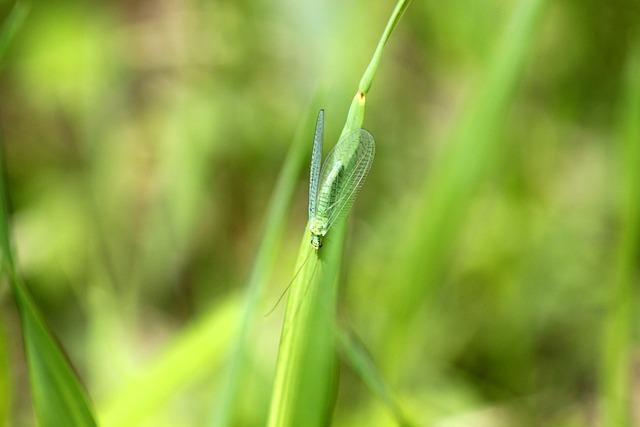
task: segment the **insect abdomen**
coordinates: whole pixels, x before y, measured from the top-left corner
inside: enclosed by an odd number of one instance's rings
[[[327,176],[325,181],[322,183],[321,190],[318,196],[318,202],[317,217],[328,220],[330,215],[330,211],[338,199],[340,190],[340,179],[344,169],[342,163],[336,163],[335,167],[330,172]]]

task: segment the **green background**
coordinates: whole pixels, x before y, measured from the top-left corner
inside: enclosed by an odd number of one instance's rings
[[[364,126],[376,137],[376,159],[350,218],[340,278],[338,318],[358,335],[406,416],[419,426],[599,426],[626,397],[610,396],[619,376],[631,391],[639,390],[640,384],[619,360],[638,366],[633,309],[638,277],[638,143],[638,42],[639,4],[635,1],[415,0],[391,37],[369,95]],[[312,143],[311,119],[319,102],[326,110],[326,146],[332,146],[344,122],[349,104],[394,3],[388,0],[269,1],[124,0],[111,2],[33,1],[28,18],[7,53],[0,77],[0,125],[18,266],[34,299],[86,386],[102,426],[210,426],[241,307],[241,298],[261,239],[269,199],[296,131]],[[274,267],[252,329],[232,425],[259,426],[266,423],[284,306],[264,317],[291,279],[307,213],[307,171],[305,163],[279,245],[273,245]],[[0,381],[0,399],[10,404],[10,426],[34,425],[18,312],[7,284],[0,284],[0,360],[9,360]],[[394,426],[392,411],[365,386],[349,363],[341,362],[334,426]],[[0,18],[6,18],[11,3],[0,0]],[[538,10],[526,16],[527,3]]]

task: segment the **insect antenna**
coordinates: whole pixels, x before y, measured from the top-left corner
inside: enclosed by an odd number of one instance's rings
[[[305,299],[306,299],[309,289],[312,286],[308,285],[305,290],[303,299],[300,303],[296,309],[296,314],[300,307],[301,307],[304,300]],[[316,273],[319,263],[316,263],[311,274],[311,279],[312,281]]]
[[[274,305],[264,316],[265,317],[269,316],[278,306],[290,288],[301,271],[308,261],[312,251],[310,251],[303,262],[297,270],[292,278],[279,297]]]

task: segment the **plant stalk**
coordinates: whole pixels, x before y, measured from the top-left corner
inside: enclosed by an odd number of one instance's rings
[[[309,241],[309,233],[307,228],[302,239],[296,270],[300,267],[300,272],[292,283],[283,326],[268,424],[269,427],[301,426],[318,427],[330,424],[337,387],[337,372],[335,331],[335,319],[338,278],[342,254],[346,217],[334,225],[324,247],[317,251],[312,248]],[[357,92],[352,101],[341,136],[361,128],[364,120],[366,96],[378,67],[383,50],[392,32],[410,1],[399,0],[388,22],[371,60],[361,79]]]

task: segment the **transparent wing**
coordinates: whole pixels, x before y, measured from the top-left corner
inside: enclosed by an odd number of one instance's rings
[[[373,136],[367,131],[363,129],[359,129],[348,134],[340,140],[325,162],[320,181],[324,185],[329,183],[332,187],[332,200],[324,210],[327,218],[327,228],[331,227],[341,215],[346,214],[352,205],[370,169],[375,153],[375,144]],[[336,170],[336,163],[341,165],[339,171]]]
[[[309,203],[309,219],[315,217],[317,208],[317,201],[318,185],[320,173],[323,141],[324,125],[324,110],[320,110],[317,118],[312,153],[310,172]]]

